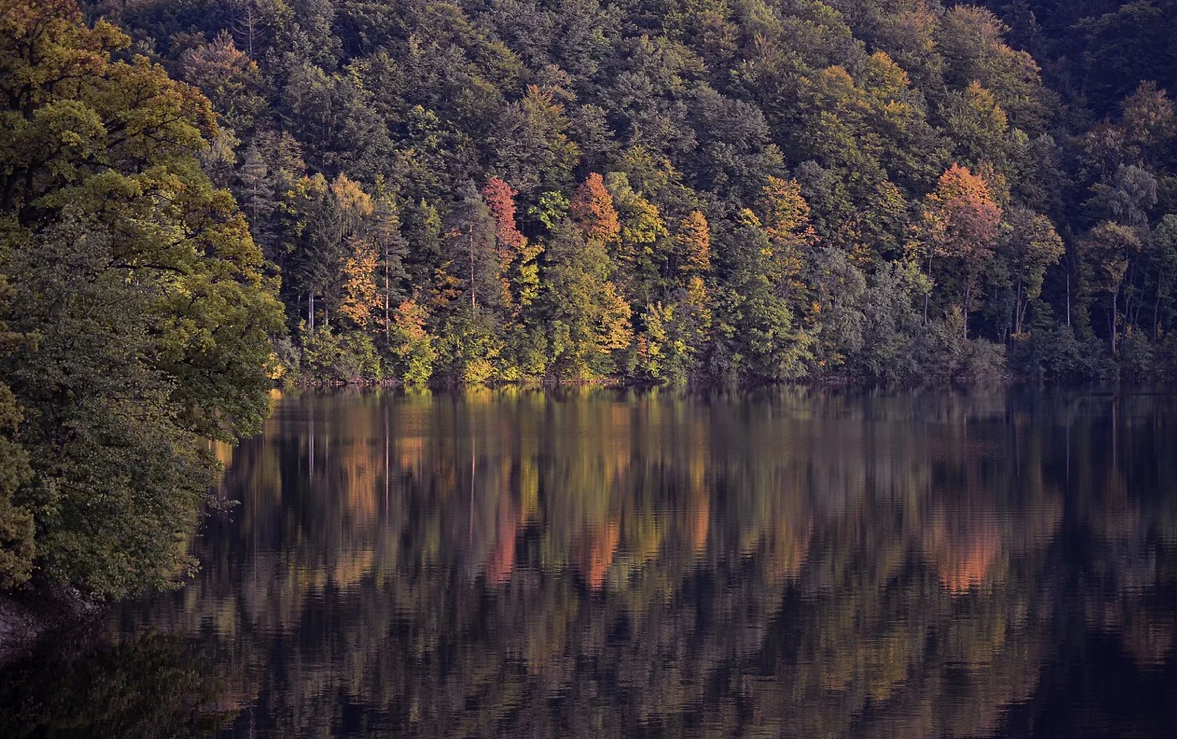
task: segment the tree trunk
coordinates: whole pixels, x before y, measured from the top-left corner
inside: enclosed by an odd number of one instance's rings
[[[1071,305],[1070,276],[1068,271],[1066,278],[1066,324],[1069,328],[1071,325]]]
[[[1136,261],[1132,260],[1130,264],[1127,283],[1124,283],[1130,288],[1126,291],[1125,314],[1125,320],[1126,326],[1136,324],[1137,314],[1133,313],[1132,306],[1133,301],[1132,296],[1136,291],[1134,288],[1135,279]]]
[[[252,60],[254,57],[254,9],[252,3],[250,3],[247,9],[247,37],[248,55]]]
[[[962,309],[963,327],[963,337],[967,342],[968,336],[969,309],[971,288],[966,284]]]
[[[928,323],[928,313],[930,293],[930,284],[928,290],[925,294],[924,298],[923,321],[924,326],[926,327]],[[931,280],[932,259],[930,253],[928,257],[927,276],[929,284]]]
[[[1022,283],[1020,278],[1017,283],[1015,306],[1015,318],[1014,325],[1016,334],[1021,334],[1021,326],[1023,314],[1022,303]]]
[[[468,245],[470,264],[470,283],[471,297],[472,313],[476,318],[477,312],[475,277],[475,270],[473,246],[473,231],[471,226],[468,236]]]
[[[314,295],[313,290],[310,290],[308,298],[308,327],[311,334],[313,334],[315,330],[314,301]]]
[[[1161,291],[1158,289],[1154,307],[1154,321],[1153,340],[1154,342],[1158,340],[1159,332],[1159,307],[1161,300]]]
[[[389,314],[390,290],[390,272],[388,252],[388,245],[386,241],[383,246],[384,260],[384,272],[385,274],[383,304],[385,337],[387,344],[390,334],[390,318]]]
[[[1118,290],[1113,293],[1112,302],[1111,325],[1111,348],[1113,356],[1115,356],[1117,344],[1118,305]]]

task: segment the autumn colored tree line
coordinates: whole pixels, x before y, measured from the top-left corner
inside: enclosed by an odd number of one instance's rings
[[[444,222],[437,218],[437,251],[442,260],[422,289],[413,287],[405,263],[410,242],[399,234],[395,199],[376,200],[343,174],[330,183],[320,176],[305,179],[297,192],[309,221],[294,226],[306,243],[291,271],[307,277],[297,316],[301,352],[287,354],[310,377],[346,380],[392,377],[407,385],[424,386],[439,376],[464,384],[549,380],[578,382],[617,379],[656,385],[717,381],[772,382],[839,375],[867,348],[850,332],[862,329],[865,316],[855,301],[868,291],[853,261],[822,245],[799,182],[769,176],[753,206],[735,213],[731,247],[722,264],[712,258],[713,227],[700,209],[667,222],[657,206],[634,189],[624,172],[589,173],[566,200],[558,192],[532,209],[544,226],[530,238],[521,231],[516,216],[518,192],[500,177],[491,177],[480,190],[469,189]],[[1029,305],[1040,296],[1045,274],[1064,254],[1064,244],[1047,217],[1022,208],[1005,213],[1000,204],[1003,182],[954,163],[921,202],[895,262],[888,265],[919,312],[918,329],[944,325],[945,341],[964,347],[987,347],[999,371],[1000,349],[972,339],[967,320],[980,309],[982,283],[995,262],[1001,262],[1013,290],[1009,336],[1020,337]]]
[[[86,5],[87,14],[121,23],[140,50],[207,95],[222,124],[201,159],[213,182],[232,190],[281,285],[288,332],[276,352],[284,376],[307,381],[393,380],[408,386],[592,381],[699,385],[793,381],[968,384],[987,377],[1064,381],[1168,378],[1176,365],[1170,224],[1175,114],[1164,89],[1128,68],[1098,106],[1064,88],[1064,76],[1029,53],[1056,48],[1026,41],[1027,14],[924,1],[727,0],[702,6],[688,0],[510,6],[427,0],[361,4],[323,0],[136,0]]]
[[[1089,99],[1065,87],[1066,43],[1043,44],[1044,71],[1035,60],[1031,17],[927,0],[874,1],[558,2],[548,5],[308,0],[142,0],[77,5],[71,0],[2,0],[0,169],[0,369],[9,393],[0,392],[0,525],[5,583],[26,582],[36,568],[98,592],[121,593],[189,566],[171,543],[194,520],[214,464],[199,443],[251,433],[268,410],[267,388],[278,378],[311,381],[392,380],[407,386],[521,383],[756,384],[795,381],[964,384],[1010,377],[1058,381],[1171,380],[1176,362],[1174,281],[1177,269],[1177,119],[1165,89],[1122,64],[1116,85],[1093,85]],[[1082,25],[1093,58],[1119,53],[1106,39],[1149,13],[1147,3]],[[1166,80],[1159,56],[1143,68]]]

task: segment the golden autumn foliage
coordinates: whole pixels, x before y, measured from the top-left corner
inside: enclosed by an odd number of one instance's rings
[[[800,259],[804,251],[816,238],[809,220],[809,207],[801,193],[800,185],[795,181],[769,177],[762,193],[761,222],[771,241],[774,255],[790,263]]]
[[[365,240],[353,239],[351,243],[351,253],[344,265],[344,299],[340,310],[360,328],[366,328],[371,321],[373,309],[378,305],[378,288],[376,282],[376,276],[379,265],[379,256],[374,246]]]
[[[801,193],[800,185],[795,181],[769,177],[762,191],[761,211],[763,228],[768,237],[769,251],[766,255],[776,267],[774,278],[778,281],[791,307],[796,308],[804,305],[807,288],[802,278],[806,262],[817,239],[809,219],[809,207]]]
[[[973,306],[973,299],[983,268],[993,257],[1000,222],[1003,214],[985,178],[958,164],[953,164],[940,178],[936,188],[926,196],[919,226],[913,246],[928,276],[956,286],[964,319],[964,330],[967,334],[968,316]],[[935,263],[944,263],[947,271],[934,271]]]
[[[432,373],[436,352],[433,346],[433,338],[426,329],[428,314],[425,307],[411,299],[403,302],[394,311],[392,328],[390,335],[396,359],[395,369],[401,382],[409,387],[422,387],[426,385]]]
[[[701,211],[695,210],[683,219],[675,236],[675,243],[679,261],[677,270],[682,274],[705,274],[711,271],[711,239],[710,228],[706,218]]]

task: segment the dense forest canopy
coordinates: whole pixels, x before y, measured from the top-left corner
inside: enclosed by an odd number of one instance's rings
[[[277,354],[289,376],[327,380],[390,378],[406,384],[614,380],[643,383],[822,381],[963,383],[1000,375],[1068,382],[1171,377],[1177,364],[1173,278],[1177,271],[1177,208],[1171,158],[1177,121],[1165,89],[1173,77],[1171,2],[993,3],[991,9],[926,0],[577,0],[476,2],[281,0],[135,0],[86,5],[87,15],[122,25],[140,52],[208,96],[220,125],[201,161],[215,185],[232,190],[282,287],[288,333]]]
[[[272,380],[391,380],[410,386],[528,382],[679,384],[827,382],[964,384],[1002,378],[1055,381],[1172,380],[1176,374],[1177,118],[1167,92],[1177,71],[1173,2],[995,2],[988,8],[926,0],[161,0],[0,0],[0,576],[6,586],[28,580],[34,561],[58,578],[113,595],[186,566],[174,540],[190,526],[213,465],[200,440],[231,439],[258,427]]]

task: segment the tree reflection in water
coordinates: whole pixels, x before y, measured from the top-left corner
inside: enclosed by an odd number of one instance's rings
[[[1060,394],[892,395],[793,390],[732,398],[658,394],[489,392],[464,396],[314,395],[283,399],[263,435],[233,450],[222,491],[241,505],[213,517],[193,545],[205,566],[185,589],[121,607],[88,649],[47,653],[0,676],[0,732],[5,736],[390,736],[799,736],[1173,735],[1177,722],[1177,667],[1177,397]]]

